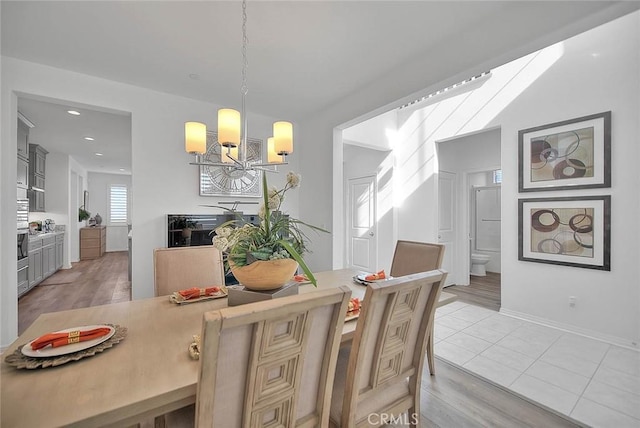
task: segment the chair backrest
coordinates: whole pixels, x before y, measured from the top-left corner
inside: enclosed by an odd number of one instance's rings
[[[441,268],[444,255],[445,247],[443,244],[427,243],[402,240],[398,240],[396,246],[394,255],[390,271],[391,276],[396,277],[439,269]]]
[[[340,427],[356,427],[358,423],[367,421],[367,416],[373,413],[393,415],[397,416],[410,409],[419,409],[421,380],[427,341],[434,318],[435,310],[446,275],[445,271],[436,270],[392,279],[387,281],[368,285],[359,317],[347,367]]]
[[[196,404],[196,427],[286,427],[303,426],[328,427],[330,399],[343,326],[351,293],[347,286],[338,288],[319,291],[227,308],[205,313],[201,338],[200,366]]]
[[[203,287],[225,285],[224,270],[221,252],[212,245],[205,246],[162,248],[154,248],[154,283],[156,296],[167,295],[179,290],[194,287]]]

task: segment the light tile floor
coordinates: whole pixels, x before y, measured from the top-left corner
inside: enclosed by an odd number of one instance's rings
[[[494,311],[460,302],[455,302],[437,309],[434,334],[436,355],[526,398],[592,427],[640,428],[640,352],[507,316]]]

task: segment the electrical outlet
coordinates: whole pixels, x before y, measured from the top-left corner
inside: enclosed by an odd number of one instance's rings
[[[577,299],[575,296],[570,296],[569,299],[569,306],[571,307],[575,307]]]

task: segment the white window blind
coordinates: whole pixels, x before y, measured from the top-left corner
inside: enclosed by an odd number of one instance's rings
[[[493,182],[494,184],[498,184],[502,183],[502,170],[500,169],[493,171]]]
[[[127,194],[127,187],[123,185],[110,185],[110,217],[109,221],[112,223],[127,223],[127,205],[128,201]]]

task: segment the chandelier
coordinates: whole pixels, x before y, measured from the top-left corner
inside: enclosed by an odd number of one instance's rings
[[[242,0],[242,58],[241,113],[234,109],[224,108],[218,110],[218,126],[217,139],[220,146],[220,162],[211,162],[204,156],[207,151],[207,130],[205,124],[198,122],[185,122],[185,150],[195,156],[195,161],[189,164],[200,166],[217,166],[226,168],[231,171],[236,170],[245,171],[250,170],[277,171],[277,165],[287,164],[286,156],[293,152],[293,126],[291,122],[281,121],[273,123],[273,136],[267,139],[267,162],[249,160],[247,154],[248,141],[246,107],[246,97],[248,92],[247,79],[247,37],[246,24],[247,20],[246,5],[246,0]]]

